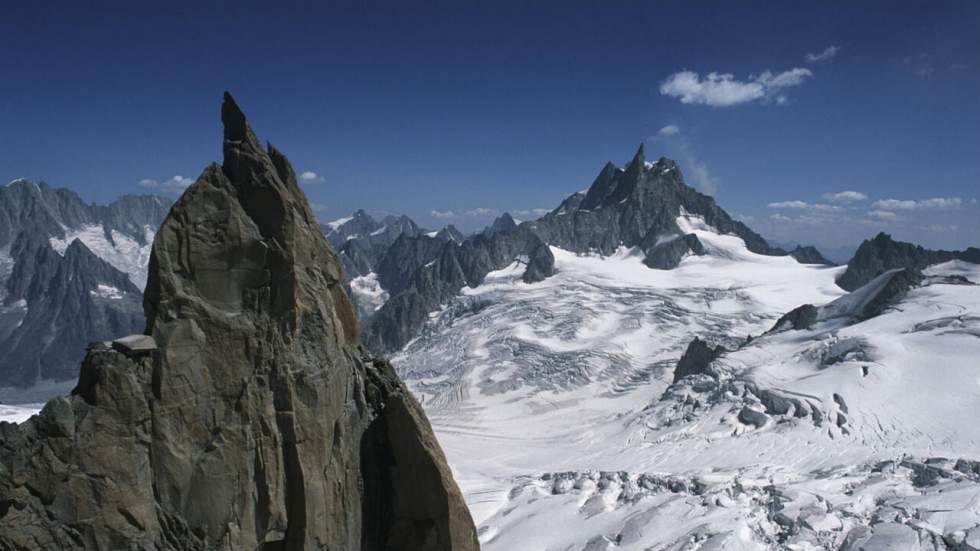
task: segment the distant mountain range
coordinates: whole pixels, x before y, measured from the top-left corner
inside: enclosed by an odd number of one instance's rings
[[[77,377],[77,366],[90,342],[142,331],[142,290],[145,285],[150,248],[156,231],[171,206],[168,199],[152,196],[125,196],[105,206],[85,203],[74,192],[18,179],[0,190],[0,367],[0,386],[28,386],[43,380],[65,380]]]
[[[817,248],[795,244],[791,251],[773,245],[722,209],[713,199],[686,185],[676,164],[667,158],[647,162],[642,145],[624,169],[607,162],[587,191],[573,194],[538,220],[519,222],[506,212],[481,232],[466,236],[451,225],[435,231],[424,229],[407,216],[388,215],[378,220],[362,210],[319,227],[337,251],[345,274],[344,284],[355,303],[367,344],[378,351],[396,351],[417,335],[430,316],[465,288],[478,286],[488,274],[518,260],[524,268],[524,281],[541,281],[554,273],[554,261],[549,245],[580,254],[611,255],[622,249],[639,250],[650,269],[671,270],[688,257],[711,255],[691,228],[677,224],[678,216],[693,214],[720,232],[741,238],[751,252],[773,256],[790,256],[803,263],[833,265]],[[41,381],[71,379],[87,343],[142,330],[139,312],[153,235],[170,207],[170,200],[155,196],[124,196],[108,205],[85,204],[74,192],[18,179],[0,190],[0,347],[0,386],[28,386]],[[880,236],[863,244],[840,279],[841,286],[852,290],[887,269],[909,265],[920,268],[939,259],[977,260],[977,251],[931,251]]]

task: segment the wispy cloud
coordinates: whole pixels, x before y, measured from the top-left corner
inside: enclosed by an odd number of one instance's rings
[[[717,194],[719,188],[717,179],[710,171],[705,163],[701,160],[690,158],[687,163],[689,168],[689,177],[694,185],[705,193],[713,196]]]
[[[545,215],[553,209],[546,208],[534,208],[530,209],[517,209],[512,211],[512,214],[517,217],[523,219],[535,219]]]
[[[430,216],[441,219],[459,218],[470,217],[476,218],[485,217],[493,217],[499,215],[500,211],[498,209],[482,207],[478,207],[465,210],[446,210],[442,211],[438,210],[430,210]]]
[[[868,199],[868,197],[865,193],[849,190],[847,191],[836,192],[830,193],[826,193],[822,195],[823,198],[829,201],[837,203],[848,203],[864,201]]]
[[[904,65],[908,67],[915,75],[921,78],[927,78],[932,76],[936,69],[932,56],[924,52],[919,52],[915,54],[905,57],[902,61]]]
[[[805,57],[806,61],[810,63],[819,63],[832,61],[836,56],[840,50],[840,46],[832,45],[821,52],[817,53],[807,53]]]
[[[661,128],[650,140],[673,146],[679,153],[686,170],[689,182],[708,195],[716,195],[719,188],[719,180],[711,172],[707,165],[696,154],[689,140],[684,136],[680,127],[676,125],[668,125]]]
[[[499,210],[491,208],[483,208],[481,207],[468,210],[464,213],[468,216],[480,217],[481,216],[495,216],[500,214]]]
[[[167,193],[177,194],[181,193],[195,181],[180,175],[176,175],[168,179],[161,181],[154,179],[144,179],[139,181],[138,185],[143,188]]]
[[[307,170],[301,173],[299,179],[301,183],[309,184],[325,183],[325,178],[319,175],[315,172]]]
[[[956,197],[938,197],[920,200],[909,200],[887,199],[879,200],[872,203],[872,208],[882,210],[946,210],[959,208],[963,203],[963,199]]]
[[[758,75],[750,75],[747,81],[737,81],[732,73],[710,72],[702,79],[698,73],[686,70],[675,73],[669,76],[660,84],[660,94],[677,98],[684,104],[701,104],[717,107],[727,107],[764,99],[773,100],[780,105],[789,101],[783,91],[788,88],[798,86],[814,75],[809,69],[797,67],[780,73],[774,73],[768,70]]]
[[[833,205],[818,203],[810,203],[799,200],[791,200],[789,201],[773,202],[766,205],[771,209],[787,209],[810,210],[830,212],[841,210],[841,207]]]
[[[866,214],[870,217],[882,220],[896,220],[898,217],[896,213],[891,211],[883,210],[871,210]]]

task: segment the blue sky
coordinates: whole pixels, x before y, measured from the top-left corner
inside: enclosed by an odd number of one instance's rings
[[[980,243],[980,2],[770,2],[536,2],[333,3],[329,6],[243,3],[228,7],[218,5],[79,7],[73,5],[5,6],[0,33],[0,179],[24,177],[74,189],[89,200],[106,201],[121,194],[153,191],[175,194],[220,155],[220,92],[232,90],[260,135],[288,154],[298,172],[311,172],[305,187],[324,221],[360,208],[409,214],[430,228],[451,222],[464,229],[480,228],[505,209],[525,218],[588,186],[606,160],[624,164],[642,141],[649,155],[677,158],[690,184],[713,194],[724,207],[772,240],[810,242],[827,247],[854,245],[880,230],[930,246],[960,247]]]

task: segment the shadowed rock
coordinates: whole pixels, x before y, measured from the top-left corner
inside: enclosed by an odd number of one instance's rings
[[[539,282],[555,274],[555,269],[554,265],[555,261],[554,255],[546,244],[541,243],[533,250],[529,256],[528,263],[522,278],[523,282],[530,283]]]
[[[224,165],[210,165],[174,206],[154,241],[144,305],[147,329],[159,349],[135,356],[102,345],[90,348],[72,396],[50,401],[39,415],[18,426],[0,422],[0,549],[251,549],[478,550],[475,528],[425,415],[386,361],[371,357],[360,344],[354,311],[342,287],[339,262],[319,228],[286,158],[274,148],[263,149],[233,99],[226,94],[221,116],[225,126]]]
[[[704,374],[714,376],[710,369],[711,363],[721,355],[725,350],[722,346],[713,347],[699,338],[695,337],[689,344],[685,352],[678,362],[674,372],[674,376],[673,381],[676,382],[686,377],[697,374]]]
[[[835,265],[835,263],[825,258],[819,250],[812,246],[798,246],[788,253],[791,256],[801,263],[806,264],[818,264],[831,266]]]
[[[769,332],[775,332],[792,329],[792,330],[809,329],[818,321],[819,312],[817,308],[810,304],[804,304],[794,309],[780,317]]]
[[[907,268],[894,273],[887,282],[861,310],[855,314],[859,320],[865,320],[877,316],[896,303],[900,302],[911,289],[921,285],[925,278],[921,272],[916,269]]]
[[[974,263],[980,263],[980,249],[973,247],[960,251],[930,250],[910,243],[895,241],[888,234],[880,233],[874,238],[863,242],[848,263],[846,271],[838,278],[837,284],[845,290],[853,291],[890,269],[905,268],[920,270],[930,265],[956,259]]]

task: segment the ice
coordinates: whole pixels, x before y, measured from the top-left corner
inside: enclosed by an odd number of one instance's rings
[[[142,291],[145,287],[150,254],[155,233],[150,225],[143,226],[142,244],[132,237],[112,229],[108,239],[101,223],[74,229],[66,229],[64,239],[52,237],[49,241],[51,245],[62,256],[73,241],[79,239],[96,255],[117,269],[127,274],[135,286]]]
[[[683,212],[678,222],[683,232],[696,234],[709,254],[685,258],[675,270],[651,270],[643,264],[643,251],[622,248],[612,256],[579,255],[553,247],[557,274],[540,283],[524,284],[520,262],[499,270],[434,314],[419,336],[393,357],[393,363],[425,407],[478,525],[484,550],[645,549],[917,549],[920,541],[979,539],[978,473],[956,471],[956,459],[980,457],[980,424],[974,423],[980,388],[980,286],[932,284],[911,290],[899,306],[860,323],[848,316],[887,282],[887,275],[850,296],[833,282],[845,268],[804,265],[791,258],[756,255],[736,236],[720,234],[697,217]],[[695,335],[733,350],[714,363],[718,378],[701,375],[671,386],[674,364]],[[764,335],[780,315],[806,302],[824,308],[826,320],[809,330]],[[929,268],[930,275],[960,275],[980,282],[975,266],[953,262]],[[756,427],[738,420],[743,407],[759,413],[766,422]]]
[[[348,217],[344,217],[331,221],[326,224],[332,231],[336,231],[342,226],[353,219],[353,215]]]
[[[113,286],[102,284],[98,284],[96,289],[90,291],[90,296],[112,300],[118,300],[123,298],[124,294],[121,290]]]
[[[353,298],[357,304],[362,306],[365,311],[370,313],[378,310],[389,299],[389,293],[383,289],[377,279],[377,273],[371,272],[367,274],[351,279],[350,286],[353,294]]]
[[[20,423],[26,420],[40,411],[43,404],[34,404],[10,405],[0,404],[0,422]]]

